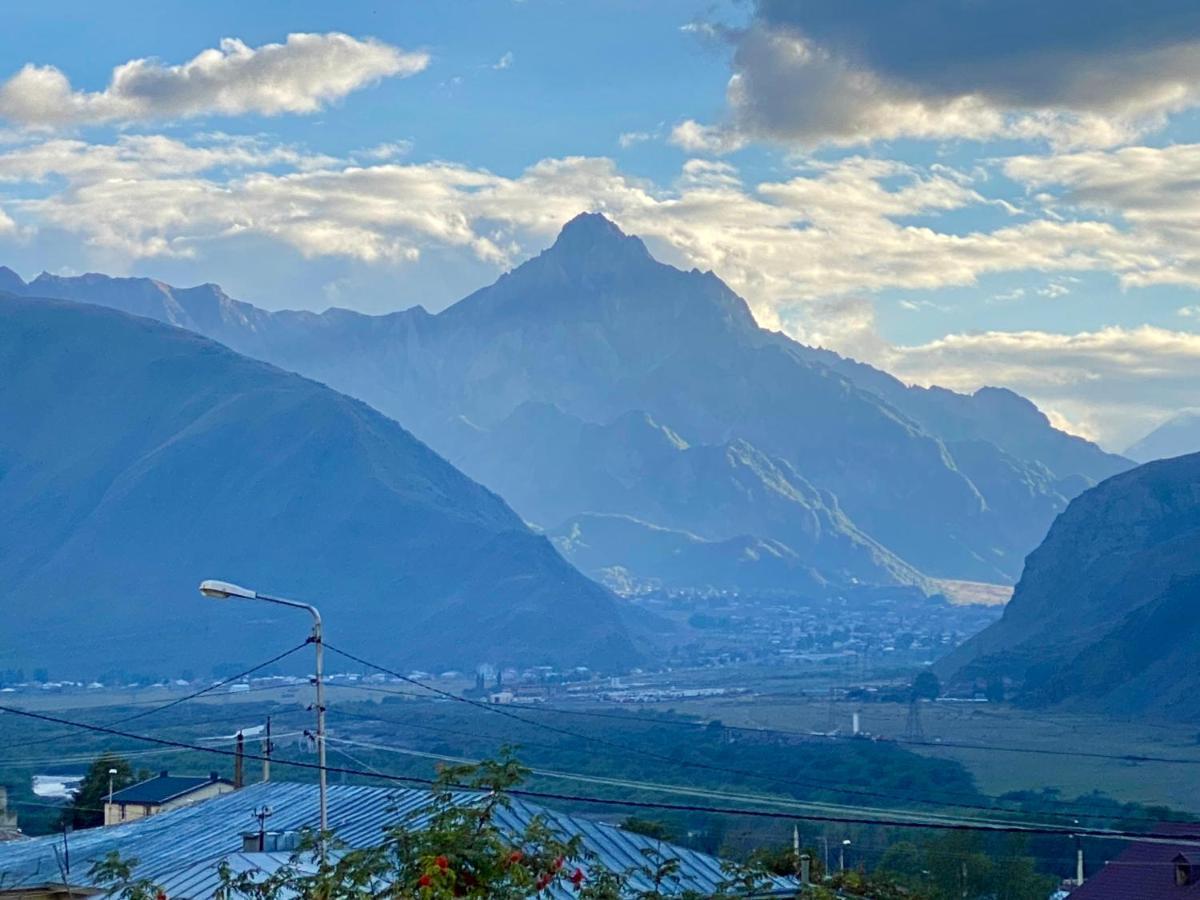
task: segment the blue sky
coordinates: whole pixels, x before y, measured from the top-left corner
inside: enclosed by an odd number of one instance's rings
[[[218,281],[233,295],[268,308],[345,306],[377,313],[418,303],[438,310],[546,246],[563,220],[584,208],[604,211],[668,262],[715,270],[748,300],[762,324],[878,364],[909,380],[972,390],[984,384],[1009,385],[1031,396],[1061,425],[1120,448],[1191,401],[1200,371],[1200,249],[1193,237],[1200,215],[1200,17],[1182,2],[1037,4],[1030,0],[934,0],[704,3],[681,0],[477,0],[445,3],[7,3],[0,51],[0,260],[28,278],[40,271],[151,275],[177,284]]]

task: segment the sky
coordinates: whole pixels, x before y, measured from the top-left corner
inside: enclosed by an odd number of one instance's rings
[[[747,300],[762,325],[881,366],[907,381],[969,391],[991,383],[1029,395],[1060,426],[1119,451],[1172,414],[1193,406],[1200,366],[1200,5],[1180,0],[805,0],[448,0],[444,2],[9,2],[0,41],[0,261],[28,279],[41,272],[149,275],[180,286],[217,281],[231,295],[269,309],[343,306],[375,314],[420,304],[436,312],[546,247],[564,221],[583,210],[604,212],[670,264],[714,270]]]

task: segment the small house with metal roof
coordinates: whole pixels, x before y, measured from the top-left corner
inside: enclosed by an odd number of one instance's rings
[[[159,775],[113,793],[105,803],[104,812],[104,825],[111,826],[162,813],[231,792],[235,789],[233,782],[222,778],[215,771],[206,776],[172,775],[164,769]]]
[[[134,877],[152,880],[170,900],[209,900],[218,894],[222,862],[235,872],[271,873],[292,859],[287,838],[315,830],[318,824],[317,785],[278,782],[258,784],[167,812],[112,826],[73,832],[65,851],[61,834],[0,845],[0,899],[42,900],[72,894],[77,897],[98,893],[89,873],[93,865],[115,851],[122,859],[137,859]],[[679,862],[666,893],[711,895],[726,878],[721,859],[583,817],[563,814],[515,799],[510,806],[497,812],[498,826],[514,834],[522,834],[537,815],[561,838],[579,835],[585,856],[609,871],[626,872],[646,866],[648,853]],[[329,786],[329,826],[339,844],[351,848],[371,847],[382,841],[386,827],[404,822],[421,828],[432,799],[428,790],[346,785]],[[775,879],[764,896],[795,896],[798,886],[792,879]],[[631,888],[634,892],[652,889],[650,877],[633,874]],[[454,803],[478,803],[481,794],[465,791],[454,794]],[[262,810],[270,809],[270,834],[262,834]],[[557,893],[540,895],[562,900],[576,896],[563,887]],[[580,863],[585,873],[591,863]]]

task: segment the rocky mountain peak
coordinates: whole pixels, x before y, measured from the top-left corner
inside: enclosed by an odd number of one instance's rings
[[[613,222],[602,214],[583,212],[566,223],[547,254],[570,261],[599,264],[651,260],[650,254],[640,238],[626,234]]]
[[[0,266],[0,292],[19,294],[23,293],[26,288],[26,284],[22,278],[10,268],[4,266]]]

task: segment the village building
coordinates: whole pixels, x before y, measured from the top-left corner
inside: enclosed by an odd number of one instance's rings
[[[215,771],[206,776],[172,775],[164,769],[158,776],[135,784],[113,793],[104,805],[104,825],[110,826],[154,815],[215,797],[235,790],[233,782],[220,778]]]

